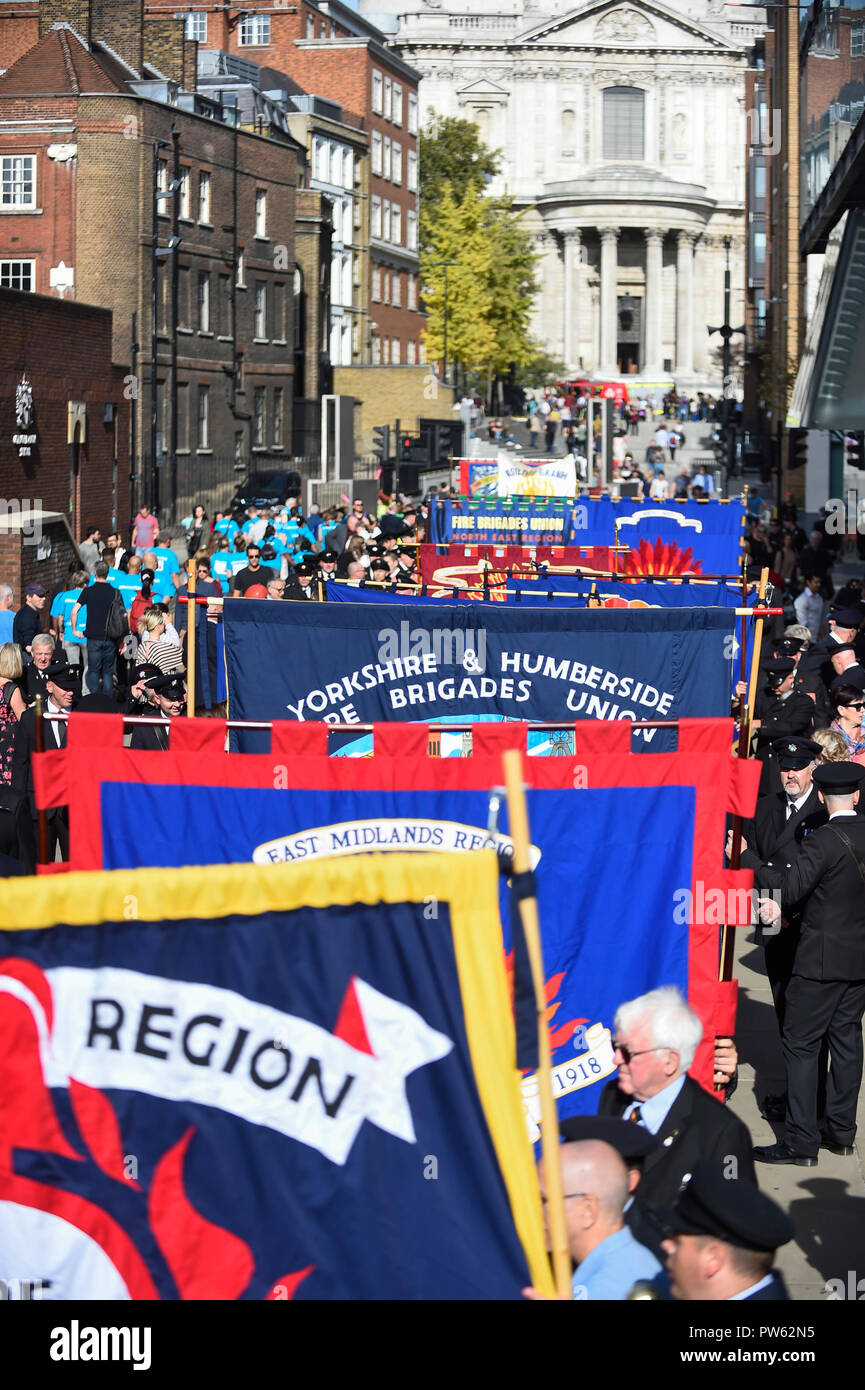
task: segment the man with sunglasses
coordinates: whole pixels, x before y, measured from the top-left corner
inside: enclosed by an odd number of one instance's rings
[[[625,1162],[613,1146],[599,1139],[563,1143],[559,1149],[562,1177],[566,1230],[571,1257],[576,1266],[572,1281],[573,1298],[585,1300],[623,1301],[637,1280],[653,1280],[662,1273],[661,1263],[649,1249],[637,1241],[626,1223],[624,1214],[629,1194],[629,1176]],[[538,1176],[546,1220],[545,1176],[542,1161],[538,1166]]]
[[[274,570],[261,564],[261,549],[257,543],[252,543],[247,548],[247,565],[235,574],[233,580],[232,597],[241,598],[245,596],[247,590],[254,585],[260,585],[266,587],[269,582],[278,576]]]
[[[602,1089],[598,1115],[612,1115],[643,1126],[660,1139],[660,1148],[646,1157],[637,1201],[649,1208],[672,1203],[699,1158],[717,1158],[727,1163],[732,1176],[755,1182],[751,1136],[741,1120],[687,1075],[704,1032],[700,1021],[676,988],[668,985],[621,1005],[615,1016],[614,1053],[619,1075]]]

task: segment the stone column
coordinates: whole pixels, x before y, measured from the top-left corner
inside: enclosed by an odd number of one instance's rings
[[[542,341],[549,341],[555,317],[554,291],[551,282],[554,264],[557,258],[553,239],[549,232],[541,231],[535,234],[535,248],[539,257],[537,268],[539,284],[539,292],[535,307],[535,334]]]
[[[693,249],[697,236],[694,232],[680,230],[677,234],[677,293],[676,376],[689,377],[694,375],[693,351]]]
[[[563,299],[564,321],[564,361],[569,371],[576,371],[578,366],[580,337],[578,319],[579,301],[578,271],[581,243],[581,233],[579,229],[569,229],[563,232],[564,242],[564,292]]]
[[[613,376],[618,374],[616,350],[617,344],[617,248],[619,228],[600,228],[601,236],[600,309],[601,329],[601,359],[599,368],[602,375]]]
[[[645,234],[647,247],[646,260],[645,339],[645,364],[643,369],[644,375],[659,378],[663,372],[662,309],[662,277],[664,232],[648,228]]]

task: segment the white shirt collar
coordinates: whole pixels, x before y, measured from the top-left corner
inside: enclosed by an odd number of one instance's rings
[[[787,800],[789,805],[793,807],[794,812],[798,812],[810,796],[813,787],[809,786],[807,790],[803,793],[797,799],[792,801],[788,798]]]
[[[758,1282],[744,1290],[736,1294],[732,1295],[728,1301],[741,1301],[748,1298],[759,1291],[770,1286],[773,1281],[773,1275],[771,1272]]]

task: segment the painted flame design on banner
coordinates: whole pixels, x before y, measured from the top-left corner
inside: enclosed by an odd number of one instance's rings
[[[9,958],[0,961],[0,1050],[7,1059],[0,1099],[0,1199],[50,1213],[82,1231],[102,1248],[125,1284],[133,1300],[160,1299],[145,1258],[125,1229],[97,1202],[16,1172],[16,1152],[28,1151],[91,1165],[106,1180],[120,1183],[146,1205],[146,1221],[183,1300],[238,1299],[256,1274],[252,1249],[239,1236],[208,1221],[192,1206],[184,1186],[184,1161],[196,1132],[193,1126],[158,1161],[147,1192],[126,1173],[120,1125],[111,1102],[101,1091],[68,1077],[71,1110],[78,1133],[76,1149],[67,1139],[41,1068],[40,1034],[51,1033],[53,1014],[51,987],[44,973],[29,960]],[[271,1285],[265,1299],[290,1299],[315,1265],[285,1275]]]

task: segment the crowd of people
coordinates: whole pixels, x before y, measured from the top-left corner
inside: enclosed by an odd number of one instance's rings
[[[780,1127],[773,1143],[755,1145],[741,1119],[687,1076],[703,1032],[701,1022],[674,989],[661,989],[622,1005],[615,1018],[615,1075],[601,1094],[598,1116],[565,1121],[561,1153],[574,1297],[614,1299],[630,1297],[636,1282],[650,1298],[780,1300],[789,1296],[772,1260],[793,1234],[788,1218],[757,1186],[754,1163],[814,1166],[821,1151],[852,1158],[862,1074],[862,1019],[865,1012],[865,819],[859,791],[865,776],[865,595],[861,578],[832,584],[842,547],[822,516],[806,536],[789,496],[776,521],[751,520],[746,537],[752,569],[768,568],[786,611],[767,626],[751,723],[752,753],[762,765],[759,803],[738,840],[731,829],[726,854],[753,872],[760,896],[759,925],[786,1071],[786,1088],[759,1100],[764,1118]],[[277,508],[249,507],[243,518],[197,505],[172,537],[142,505],[128,540],[89,528],[69,580],[52,595],[38,582],[27,583],[17,608],[10,585],[0,586],[0,873],[31,872],[38,856],[32,761],[37,742],[36,700],[49,716],[44,746],[64,747],[69,710],[124,710],[132,721],[130,747],[151,751],[170,747],[171,721],[184,713],[189,580],[177,554],[182,545],[194,567],[205,641],[197,644],[198,660],[208,660],[206,633],[226,596],[274,601],[327,602],[327,579],[412,584],[418,543],[427,535],[428,507],[381,497],[374,516],[361,504],[304,515],[293,498]],[[715,1082],[732,1090],[738,1073],[735,1042],[715,1039]],[[68,828],[62,807],[46,813],[48,858],[68,858]],[[656,447],[669,450],[673,424],[655,428]],[[742,682],[735,691],[734,715],[749,692]]]
[[[372,515],[361,503],[304,515],[295,498],[270,508],[250,506],[242,517],[217,509],[211,519],[201,503],[182,522],[180,537],[164,529],[146,504],[140,507],[132,525],[128,545],[118,532],[103,538],[99,527],[88,526],[67,579],[52,594],[37,580],[26,585],[16,608],[13,587],[0,582],[0,854],[5,872],[34,871],[37,858],[37,822],[30,758],[36,746],[35,702],[41,698],[48,739],[65,746],[65,722],[59,717],[71,708],[101,712],[123,710],[130,718],[175,717],[185,712],[189,579],[178,550],[194,563],[196,599],[206,599],[197,623],[196,670],[197,713],[224,714],[218,695],[216,626],[223,597],[292,601],[327,601],[327,579],[415,588],[417,543],[425,538],[429,509],[381,495]],[[68,833],[64,810],[49,812],[48,856],[68,858]],[[154,723],[134,726],[130,745],[137,748],[168,747],[171,730]]]
[[[615,404],[614,460],[620,465],[625,459],[627,438],[639,435],[640,426],[648,422],[655,434],[644,461],[646,465],[663,465],[668,459],[675,465],[676,449],[686,443],[685,424],[717,420],[721,403],[701,391],[692,398],[672,391],[662,397],[636,396],[628,401],[617,397]],[[593,399],[591,450],[588,439],[590,398],[578,383],[526,394],[525,415],[531,450],[538,450],[542,435],[546,452],[552,453],[558,446],[570,452],[586,466],[590,452],[595,460],[600,452],[602,429],[600,402],[596,391]],[[492,420],[487,428],[490,441],[506,445],[515,443],[512,430],[500,420]],[[585,481],[588,475],[585,470],[581,475]],[[633,466],[633,454],[627,454]]]

